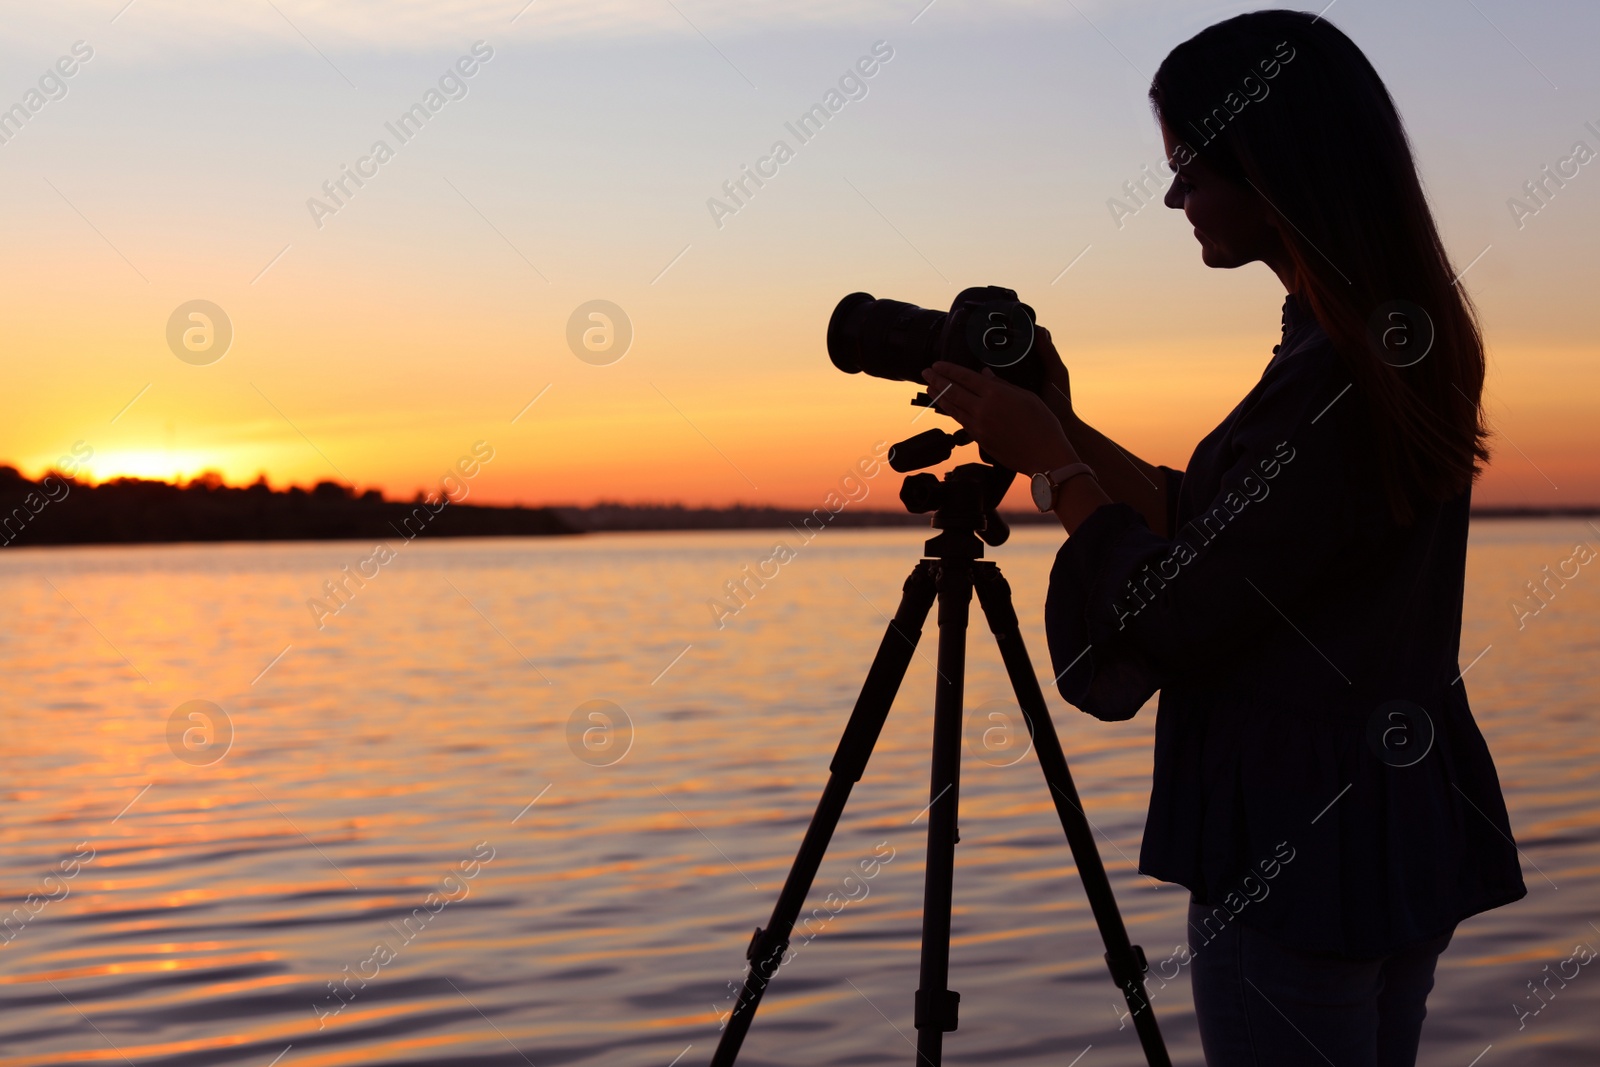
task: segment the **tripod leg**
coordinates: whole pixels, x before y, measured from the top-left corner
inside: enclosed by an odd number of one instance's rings
[[[1143,983],[1147,965],[1142,949],[1131,944],[1046,704],[1019,629],[1008,583],[994,563],[976,562],[974,580],[978,598],[994,634],[1015,693],[1030,730],[1038,757],[1106,949],[1107,966],[1126,1000],[1147,1061],[1153,1067],[1169,1067],[1170,1061]]]
[[[746,979],[711,1062],[712,1067],[732,1067],[765,990],[781,964],[793,928],[854,784],[861,778],[916,647],[936,593],[934,562],[920,561],[905,582],[901,602],[882,639],[830,766],[830,776],[766,927],[757,929],[745,954],[750,963]]]
[[[942,1033],[957,1029],[959,994],[948,989],[954,850],[958,834],[959,780],[966,636],[972,593],[972,573],[968,560],[946,559],[941,562],[938,587],[939,628],[928,835],[919,984],[915,1001],[918,1061],[936,1067],[942,1062]]]

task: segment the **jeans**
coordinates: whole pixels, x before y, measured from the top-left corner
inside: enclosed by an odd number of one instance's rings
[[[1210,940],[1192,945],[1192,987],[1206,1067],[1413,1067],[1437,958],[1448,945],[1453,931],[1385,957],[1359,960],[1289,949],[1234,919]],[[1213,909],[1190,903],[1189,920],[1192,939]]]

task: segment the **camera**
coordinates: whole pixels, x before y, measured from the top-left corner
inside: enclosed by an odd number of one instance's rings
[[[832,314],[827,331],[827,347],[831,361],[841,371],[924,385],[922,373],[935,362],[948,361],[974,370],[993,369],[997,376],[1037,393],[1044,384],[1044,365],[1033,349],[1035,310],[1019,300],[1015,291],[997,286],[971,287],[957,295],[948,312],[922,308],[910,303],[878,298],[861,291],[842,298]]]

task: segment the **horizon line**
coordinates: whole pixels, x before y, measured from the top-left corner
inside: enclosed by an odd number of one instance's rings
[[[428,496],[418,488],[410,498],[389,495],[389,489],[373,485],[361,490],[357,485],[326,477],[306,486],[291,482],[275,487],[262,471],[252,483],[229,484],[219,471],[205,471],[190,478],[170,480],[133,475],[121,475],[97,481],[48,469],[36,479],[27,477],[14,463],[0,463],[0,491],[4,491],[4,481],[18,481],[37,486],[52,477],[91,489],[121,483],[143,484],[187,491],[192,489],[244,491],[261,485],[274,494],[313,493],[322,485],[337,486],[346,496],[357,498],[375,492],[384,503],[411,504]],[[670,499],[623,500],[598,499],[592,503],[552,502],[532,504],[520,502],[467,504],[463,501],[450,501],[461,507],[591,510],[606,508],[678,510],[699,512],[766,511],[802,513],[811,510],[803,506],[737,501],[727,504],[696,504]],[[1518,503],[1473,504],[1471,514],[1488,517],[1543,516],[1554,517],[1600,515],[1600,501],[1579,504],[1527,501]],[[855,513],[900,514],[897,508],[854,508]],[[1001,509],[1008,514],[1032,515],[1028,508]]]

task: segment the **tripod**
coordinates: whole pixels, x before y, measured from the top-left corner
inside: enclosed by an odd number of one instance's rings
[[[1143,984],[1147,965],[1142,949],[1130,942],[1019,629],[1009,586],[995,563],[982,560],[984,542],[999,546],[1010,532],[995,510],[1015,474],[987,464],[964,464],[941,480],[928,472],[907,477],[900,495],[910,512],[934,511],[933,527],[942,531],[926,543],[925,553],[904,584],[901,602],[883,637],[830,766],[830,776],[767,926],[756,930],[745,954],[751,966],[711,1062],[712,1067],[732,1067],[765,991],[782,962],[793,928],[854,784],[860,781],[936,598],[938,642],[928,834],[919,984],[913,1005],[919,1063],[940,1067],[943,1034],[957,1029],[959,994],[948,987],[954,849],[956,844],[966,636],[972,595],[976,594],[1000,650],[1104,944],[1109,972],[1125,997],[1148,1064],[1169,1067],[1170,1062]],[[901,472],[943,461],[963,436],[930,431],[897,446],[890,463]]]

